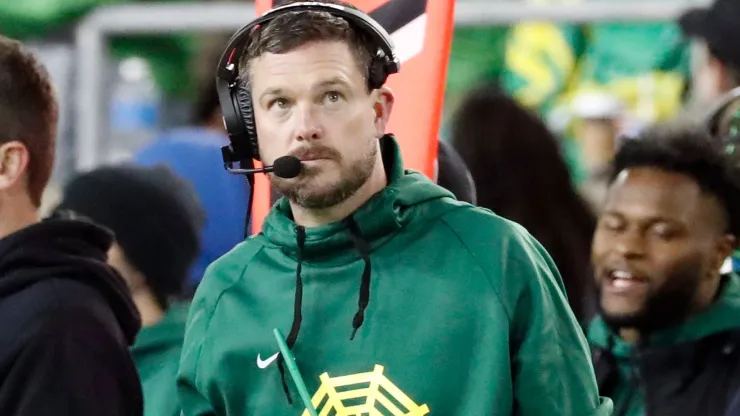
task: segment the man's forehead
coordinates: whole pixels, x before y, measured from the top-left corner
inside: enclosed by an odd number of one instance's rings
[[[646,167],[622,170],[610,187],[607,196],[605,209],[615,209],[673,216],[681,217],[694,213],[702,197],[702,193],[698,184],[690,176],[680,173],[664,171],[656,168]]]
[[[343,72],[350,76],[353,71],[359,72],[353,55],[346,43],[338,41],[323,41],[319,42],[311,42],[283,53],[276,53],[266,52],[252,60],[250,67],[252,79],[262,79],[280,75],[309,74],[316,71],[325,70],[333,70]]]

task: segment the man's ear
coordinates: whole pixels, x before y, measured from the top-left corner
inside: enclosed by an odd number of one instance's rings
[[[374,124],[376,129],[377,137],[380,137],[385,134],[385,130],[390,117],[395,99],[392,91],[387,87],[382,87],[374,91],[375,102],[373,107],[375,114],[375,119]]]
[[[717,244],[715,262],[716,269],[718,270],[723,266],[724,262],[732,253],[736,244],[736,237],[730,234],[725,234],[718,240]]]
[[[16,186],[24,177],[28,167],[30,156],[27,147],[22,143],[18,141],[11,141],[0,145],[0,190],[6,190]]]

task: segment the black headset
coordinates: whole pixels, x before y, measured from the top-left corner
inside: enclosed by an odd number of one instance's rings
[[[388,76],[400,70],[400,62],[395,52],[389,35],[383,27],[366,14],[355,9],[339,5],[316,2],[299,2],[272,9],[237,31],[231,38],[219,61],[216,76],[216,85],[225,127],[229,135],[230,145],[222,148],[223,161],[227,168],[239,161],[241,168],[253,168],[252,159],[260,160],[259,150],[252,104],[251,89],[240,80],[238,70],[240,57],[243,52],[254,29],[286,13],[303,11],[324,12],[345,19],[353,28],[361,31],[370,37],[373,45],[377,50],[372,59],[367,76],[369,89],[379,89],[385,82]]]

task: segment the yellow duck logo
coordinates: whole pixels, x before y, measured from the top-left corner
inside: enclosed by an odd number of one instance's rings
[[[331,377],[326,372],[320,376],[321,385],[312,398],[312,404],[320,416],[325,416],[330,414],[338,416],[360,416],[364,415],[377,416],[420,416],[427,415],[430,411],[427,405],[418,405],[389,380],[383,373],[384,367],[377,364],[372,372],[362,373],[347,376]],[[301,416],[309,416],[307,409]]]

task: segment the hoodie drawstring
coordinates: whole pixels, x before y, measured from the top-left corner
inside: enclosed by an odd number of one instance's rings
[[[360,254],[364,262],[364,267],[361,280],[358,303],[358,310],[353,319],[352,325],[353,329],[350,340],[354,340],[355,335],[364,322],[364,314],[369,304],[370,299],[371,265],[369,254],[370,250],[368,243],[363,237],[359,227],[352,217],[346,219],[349,230],[349,233],[355,247]],[[292,326],[286,341],[287,347],[292,350],[298,336],[302,320],[302,308],[303,286],[301,273],[302,269],[303,251],[306,237],[305,228],[301,226],[296,226],[297,252],[296,287],[294,306],[294,316]],[[277,363],[284,391],[289,404],[292,404],[292,398],[286,380],[285,374],[284,357],[280,353]]]
[[[288,349],[292,349],[297,339],[302,321],[302,308],[303,286],[301,271],[302,271],[303,251],[306,236],[305,232],[305,228],[301,226],[296,226],[297,252],[296,283],[296,288],[294,302],[294,313],[293,322],[288,336],[286,342]],[[281,353],[278,358],[278,366],[284,391],[289,404],[292,404],[292,400],[286,380],[285,375],[284,358]]]
[[[363,237],[358,225],[350,215],[347,219],[350,235],[356,248],[359,252],[364,262],[364,269],[362,275],[358,303],[358,310],[353,319],[353,329],[350,340],[353,340],[358,330],[362,325],[364,321],[364,313],[369,304],[370,298],[371,268],[371,264],[369,254],[370,250],[367,242]]]

